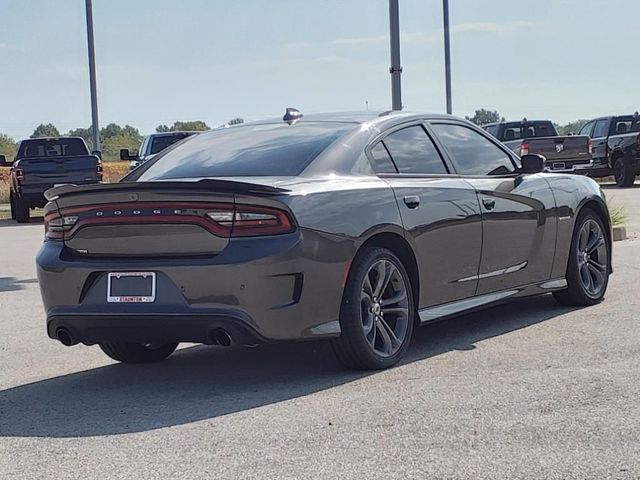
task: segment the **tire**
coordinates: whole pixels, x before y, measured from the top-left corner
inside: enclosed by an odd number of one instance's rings
[[[117,361],[130,364],[151,363],[161,361],[167,358],[174,352],[179,343],[172,343],[166,344],[156,347],[150,347],[142,344],[119,342],[105,342],[98,344],[103,352],[111,358]]]
[[[633,186],[635,179],[635,173],[632,167],[631,162],[627,162],[623,156],[620,156],[615,159],[613,166],[613,170],[615,181],[617,186],[625,188]]]
[[[416,308],[413,297],[410,279],[402,262],[389,249],[370,247],[360,252],[353,262],[344,291],[340,314],[341,336],[332,341],[332,347],[339,361],[346,367],[361,370],[374,370],[392,367],[400,361],[409,346],[415,324]],[[382,283],[378,283],[381,273],[383,278]]]
[[[29,205],[25,202],[19,199],[14,197],[14,201],[13,203],[14,207],[15,219],[18,223],[30,223],[30,210]]]
[[[14,220],[16,219],[15,206],[15,200],[12,192],[10,192],[10,207],[11,219]]]
[[[586,208],[582,210],[578,216],[574,230],[569,256],[566,278],[567,282],[567,289],[552,293],[560,305],[571,306],[590,306],[601,302],[607,289],[610,272],[610,245],[606,237],[604,224],[600,217],[591,209]],[[591,281],[591,288],[587,280]]]

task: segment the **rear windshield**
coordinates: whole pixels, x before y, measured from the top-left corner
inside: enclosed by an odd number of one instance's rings
[[[72,156],[88,155],[89,153],[83,140],[79,138],[61,138],[57,139],[42,139],[26,140],[21,143],[17,156],[18,158],[37,157]]]
[[[557,133],[552,123],[547,121],[542,121],[540,122],[518,122],[505,124],[500,140],[506,141],[527,138],[555,136],[558,134]]]
[[[214,130],[168,150],[159,156],[141,175],[137,180],[142,181],[185,178],[222,177],[235,176],[297,176],[325,149],[338,138],[347,132],[355,128],[353,124],[337,123],[299,123],[292,125],[283,122],[278,124],[251,125]]]
[[[182,132],[169,135],[165,135],[153,137],[152,142],[150,149],[150,154],[156,154],[160,152],[168,147],[181,140],[194,134],[192,133]]]

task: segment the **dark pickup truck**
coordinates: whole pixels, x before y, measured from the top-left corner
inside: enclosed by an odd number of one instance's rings
[[[0,155],[0,166],[11,167],[10,180],[10,197],[12,218],[21,223],[29,223],[30,215],[30,209],[44,206],[47,202],[44,196],[44,192],[56,185],[65,184],[74,184],[79,185],[96,183],[102,180],[102,165],[98,156],[90,153],[83,139],[79,137],[61,137],[59,138],[41,138],[24,140],[20,142],[16,156],[13,162],[9,162],[4,156]]]
[[[580,130],[579,135],[588,135],[592,138],[593,146],[593,156],[594,166],[592,170],[592,177],[603,177],[613,174],[617,185],[621,187],[629,187],[633,185],[636,175],[640,174],[640,115],[636,112],[634,115],[612,116],[597,118],[586,123]]]
[[[593,164],[592,159],[591,141],[589,136],[559,136],[551,121],[530,121],[526,119],[516,122],[504,122],[489,124],[482,127],[521,157],[527,154],[538,154],[545,157],[545,171],[589,174]]]

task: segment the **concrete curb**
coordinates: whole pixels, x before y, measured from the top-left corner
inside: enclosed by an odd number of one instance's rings
[[[624,240],[628,238],[626,228],[623,224],[622,226],[613,226],[613,241],[619,241]]]

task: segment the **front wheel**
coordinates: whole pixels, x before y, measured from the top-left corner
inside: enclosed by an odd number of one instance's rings
[[[625,161],[624,157],[620,156],[615,161],[613,166],[613,170],[615,181],[617,186],[622,187],[630,187],[634,184],[635,178],[635,173],[632,166],[630,162]]]
[[[179,343],[171,343],[157,346],[132,343],[118,342],[104,342],[99,344],[100,347],[104,353],[114,360],[125,363],[148,363],[157,362],[165,359],[171,355],[177,347]]]
[[[575,227],[569,257],[566,277],[567,281],[567,289],[553,293],[554,297],[560,304],[570,306],[588,306],[596,304],[602,301],[607,288],[610,271],[610,265],[609,244],[605,235],[605,228],[602,220],[593,210],[585,209],[579,214]]]
[[[365,370],[389,368],[399,362],[407,349],[414,329],[416,310],[413,298],[410,280],[403,264],[389,249],[371,247],[360,252],[354,261],[345,288],[340,315],[341,336],[332,341],[333,348],[339,360],[347,367]]]

